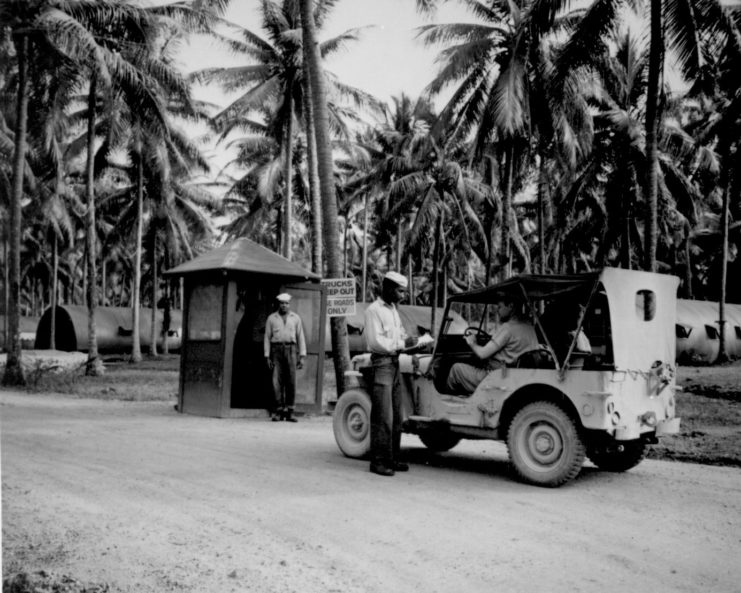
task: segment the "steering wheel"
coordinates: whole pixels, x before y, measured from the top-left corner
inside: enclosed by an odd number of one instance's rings
[[[476,343],[480,346],[484,345],[491,340],[492,336],[488,333],[480,328],[475,326],[468,326],[464,332],[464,336],[465,335],[475,334]]]

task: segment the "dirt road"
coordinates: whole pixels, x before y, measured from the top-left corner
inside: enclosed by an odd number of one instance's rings
[[[466,442],[447,454],[429,455],[415,437],[404,436],[403,446],[412,464],[411,472],[386,479],[369,473],[365,462],[344,458],[335,446],[329,417],[309,418],[295,425],[256,419],[224,420],[178,415],[170,403],[107,402],[0,392],[4,575],[43,569],[89,582],[109,584],[112,591],[221,593],[231,591],[325,593],[548,591],[552,593],[632,591],[737,593],[741,576],[741,470],[649,460],[627,474],[613,475],[586,467],[576,481],[556,491],[516,483],[510,476],[503,444]]]

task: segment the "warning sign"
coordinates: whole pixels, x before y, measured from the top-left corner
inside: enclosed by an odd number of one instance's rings
[[[327,316],[345,316],[355,314],[356,309],[355,282],[355,278],[339,278],[335,279],[324,279],[321,281],[325,288],[327,299]]]

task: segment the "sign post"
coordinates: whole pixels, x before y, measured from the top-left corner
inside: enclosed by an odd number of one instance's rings
[[[324,286],[327,299],[327,315],[331,317],[334,316],[343,316],[354,315],[356,310],[356,303],[355,278],[336,278],[334,279],[322,279],[321,282]]]

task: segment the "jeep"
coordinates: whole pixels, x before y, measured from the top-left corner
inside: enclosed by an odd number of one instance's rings
[[[463,439],[492,439],[506,442],[509,458],[517,477],[528,483],[550,488],[562,485],[577,477],[587,456],[602,471],[623,472],[636,466],[644,458],[648,445],[657,443],[661,435],[678,433],[680,420],[675,415],[675,330],[677,277],[611,267],[599,271],[569,275],[521,275],[485,288],[449,297],[432,352],[402,353],[400,357],[404,413],[403,432],[414,434],[433,452],[449,451]],[[510,364],[490,371],[473,393],[452,392],[446,378],[453,363],[482,364],[463,339],[466,332],[475,332],[480,344],[488,340],[498,324],[493,303],[501,295],[517,296],[541,343]],[[353,370],[348,372],[357,384],[340,395],[333,414],[333,432],[341,452],[351,458],[366,458],[370,448],[370,419],[372,372],[369,353],[353,357]],[[564,336],[567,311],[576,311],[569,333]]]

